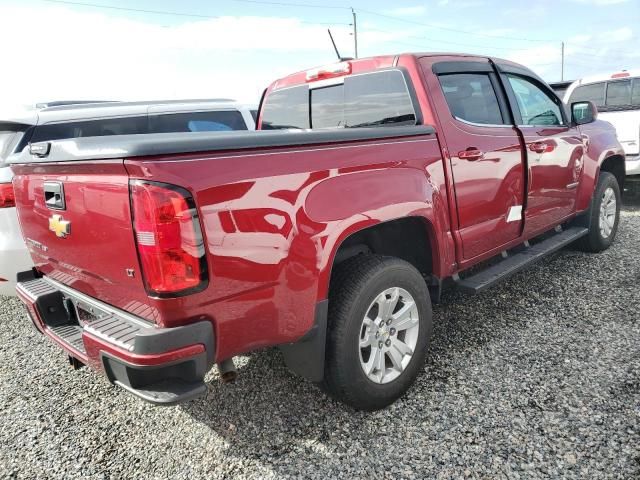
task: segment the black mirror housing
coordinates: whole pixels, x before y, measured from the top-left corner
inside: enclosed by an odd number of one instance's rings
[[[572,122],[576,125],[581,125],[594,122],[596,120],[598,112],[595,104],[591,101],[582,101],[578,102],[571,103],[571,110]]]

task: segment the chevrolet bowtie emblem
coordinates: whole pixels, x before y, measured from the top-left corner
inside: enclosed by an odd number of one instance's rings
[[[61,238],[65,238],[70,232],[70,221],[63,220],[61,215],[55,213],[49,220],[49,230],[55,233],[57,237]]]

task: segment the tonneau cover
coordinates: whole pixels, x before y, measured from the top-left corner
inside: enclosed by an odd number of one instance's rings
[[[229,132],[200,132],[168,133],[137,135],[121,135],[78,138],[33,144],[8,159],[9,163],[15,164],[61,162],[127,158],[135,157],[212,151],[295,146],[344,142],[362,140],[372,140],[410,136],[435,134],[434,128],[426,125],[375,127],[316,130],[239,131]],[[40,155],[31,154],[31,149],[41,151]]]

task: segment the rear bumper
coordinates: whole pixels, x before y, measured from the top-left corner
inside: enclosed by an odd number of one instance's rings
[[[19,274],[17,289],[18,295],[27,307],[34,326],[60,346],[71,356],[97,370],[104,372],[109,381],[154,404],[170,405],[197,397],[206,391],[204,376],[214,363],[214,334],[211,322],[203,321],[175,328],[157,328],[152,324],[105,304],[45,277],[38,278],[30,271]]]
[[[640,154],[635,156],[626,156],[625,166],[626,174],[627,176],[632,175],[640,175]]]

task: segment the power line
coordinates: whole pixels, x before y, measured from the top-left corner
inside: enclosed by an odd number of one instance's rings
[[[384,14],[378,12],[362,9],[357,9],[361,12],[380,17],[390,19],[401,22],[422,26],[430,28],[442,30],[471,35],[493,38],[522,41],[535,42],[543,43],[550,42],[550,40],[532,39],[489,34],[478,32],[463,30],[415,21]]]
[[[215,16],[178,12],[154,10],[140,9],[99,4],[86,3],[63,0],[40,0],[49,3],[64,4],[78,6],[90,7],[133,12],[142,13],[157,14],[175,16],[190,17],[194,18],[217,19],[221,17]]]
[[[488,45],[481,45],[447,41],[423,36],[409,35],[405,37],[420,40],[425,40],[431,42],[460,46],[476,48],[487,48],[501,50],[516,50],[519,48]],[[366,31],[370,31],[390,34],[395,36],[396,32],[374,28],[367,28]]]
[[[67,0],[40,0],[51,3],[140,13],[204,19],[218,19],[222,16],[162,10],[143,9]],[[543,43],[551,43],[551,40],[533,39],[489,34],[452,28],[400,18],[374,11],[363,9],[357,9],[361,12],[380,17],[410,24],[462,34],[480,36],[487,38],[492,38]],[[349,7],[332,5],[326,5],[297,2],[261,0],[228,0],[233,2],[266,5],[339,10],[353,10]],[[481,46],[473,44],[440,40],[427,37],[421,37],[410,35],[407,37],[444,44],[476,48],[489,48],[497,50],[512,51],[515,47],[508,47],[492,45],[485,45]],[[338,22],[314,22],[299,20],[302,24],[329,26],[353,26],[353,24]],[[601,56],[582,52],[573,52],[566,55],[576,55],[595,58],[601,58]],[[623,54],[607,53],[607,55],[626,60],[631,58]],[[576,45],[565,44],[571,49],[587,49]],[[378,31],[385,33],[394,34],[388,31],[370,28],[369,31]]]
[[[40,1],[51,3],[87,7],[122,11],[172,16],[206,19],[218,19],[223,18],[220,16],[197,14],[193,13],[158,10],[141,9],[126,7],[121,7],[109,5],[63,0],[42,0]],[[299,20],[300,23],[318,25],[328,25],[351,26],[347,23],[329,22],[312,22]],[[281,5],[294,5],[289,3],[269,2],[264,2],[257,0],[233,0],[231,1],[254,3],[261,3]]]
[[[230,0],[230,1],[246,3],[259,4],[269,5],[284,6],[292,6],[306,8],[336,9],[345,10],[350,10],[350,7],[339,6],[331,5],[318,5],[302,3],[290,2],[269,1],[263,0]]]

